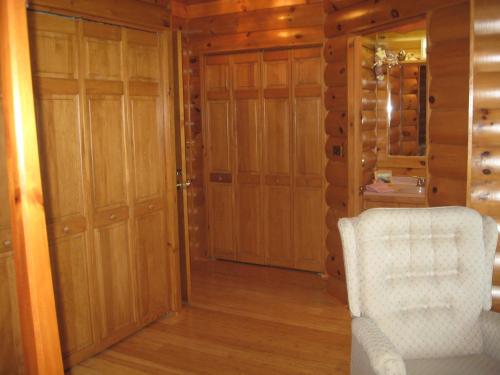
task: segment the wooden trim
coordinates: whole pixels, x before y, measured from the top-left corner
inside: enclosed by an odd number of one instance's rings
[[[347,160],[350,173],[348,175],[349,182],[348,197],[348,212],[349,216],[356,216],[362,211],[362,197],[359,190],[361,186],[361,152],[360,115],[360,105],[359,100],[348,100],[348,135],[347,139],[348,143],[348,151]],[[361,37],[349,37],[348,44],[347,67],[352,76],[348,76],[347,98],[360,98],[361,93],[360,66],[356,66],[356,61],[360,61],[359,53],[360,49]]]
[[[167,213],[167,226],[166,230],[167,238],[167,245],[169,261],[170,301],[171,310],[175,312],[180,311],[182,306],[181,295],[180,259],[179,252],[179,231],[177,201],[177,179],[175,167],[176,163],[176,154],[175,141],[176,143],[174,110],[175,106],[174,101],[174,93],[171,56],[173,55],[172,44],[172,32],[168,30],[160,34],[160,43],[163,62],[171,62],[162,64],[162,71],[163,93],[166,100],[164,113],[165,131],[165,141],[166,161],[165,165],[172,168],[165,171],[166,177]]]
[[[186,139],[185,132],[183,78],[182,37],[181,32],[172,32],[175,51],[172,57],[176,60],[174,66],[176,67],[172,71],[177,77],[173,80],[177,82],[176,87],[177,105],[175,109],[175,114],[178,130],[177,147],[180,152],[178,156],[179,159],[177,165],[181,165],[182,175],[182,183],[185,184],[188,180],[187,172],[186,149]],[[181,194],[178,195],[182,197],[182,202],[179,203],[179,207],[182,207],[182,219],[183,226],[180,228],[183,232],[183,248],[180,255],[180,264],[182,269],[181,274],[181,288],[184,302],[191,302],[191,262],[190,249],[189,226],[188,203],[187,189],[181,189]]]
[[[8,156],[9,200],[11,212],[16,278],[19,300],[21,329],[26,371],[29,374],[63,374],[63,369],[53,289],[40,171],[34,106],[26,9],[24,1],[2,1],[0,7],[1,60],[1,75],[4,103],[6,146]]]
[[[149,30],[160,31],[166,28],[170,27],[170,13],[165,5],[159,5],[136,0],[105,0],[28,0],[29,9],[34,10],[46,11],[52,13],[81,17],[90,20],[104,22],[109,22],[118,25],[133,27],[137,27]]]

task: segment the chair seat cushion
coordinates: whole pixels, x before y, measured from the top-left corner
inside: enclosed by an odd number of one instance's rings
[[[466,356],[430,359],[420,359],[406,360],[405,363],[407,371],[407,375],[496,375],[500,374],[500,362],[489,356],[484,354]]]

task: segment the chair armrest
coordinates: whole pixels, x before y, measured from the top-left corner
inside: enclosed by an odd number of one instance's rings
[[[372,320],[368,318],[361,317],[352,319],[352,333],[368,356],[371,365],[376,375],[406,375],[406,370],[403,358],[391,342]]]
[[[495,359],[500,360],[500,313],[496,313],[492,311],[482,311],[480,318],[480,322],[483,339],[483,348],[485,353],[495,358]]]

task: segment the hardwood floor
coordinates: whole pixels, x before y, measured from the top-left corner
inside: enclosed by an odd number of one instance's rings
[[[118,374],[122,375],[153,374],[347,374],[349,367],[350,337],[350,317],[346,306],[342,305],[325,292],[326,284],[317,274],[219,261],[207,261],[194,263],[192,268],[193,286],[193,302],[178,315],[165,318],[149,326],[106,351],[80,364],[69,372],[74,375]]]

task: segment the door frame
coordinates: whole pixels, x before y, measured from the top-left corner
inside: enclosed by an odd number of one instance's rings
[[[191,184],[190,176],[188,174],[186,155],[186,140],[185,131],[184,100],[183,61],[182,47],[183,49],[182,35],[181,31],[172,31],[172,41],[171,78],[174,92],[172,104],[172,120],[174,125],[175,131],[176,169],[177,205],[179,230],[180,285],[181,289],[182,301],[189,304],[191,300],[191,261],[190,248],[189,225],[188,196],[187,190]]]
[[[2,1],[0,7],[1,74],[4,99],[3,107],[5,123],[9,200],[11,216],[14,255],[24,361],[26,374],[63,374],[63,366],[54,296],[42,190],[33,94],[26,6],[23,1]]]

